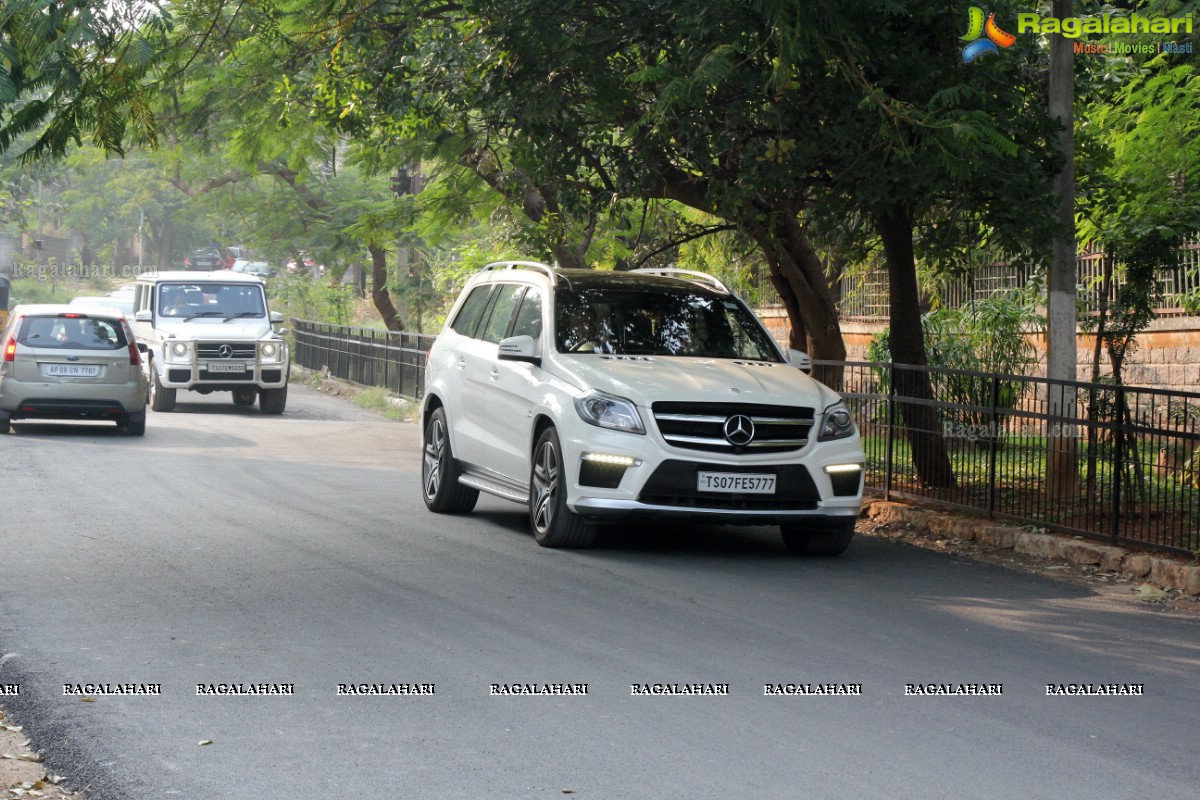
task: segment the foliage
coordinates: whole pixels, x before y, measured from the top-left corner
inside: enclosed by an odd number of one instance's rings
[[[5,153],[27,134],[34,136],[24,153],[27,160],[64,156],[70,144],[81,145],[84,134],[90,135],[93,144],[108,153],[123,155],[126,141],[157,142],[157,124],[150,108],[153,85],[146,81],[165,49],[165,38],[171,20],[159,3],[146,0],[114,0],[102,4],[83,0],[7,0],[0,14],[0,153]]]
[[[1028,382],[996,379],[996,397],[992,393],[994,376],[1028,376],[1038,362],[1037,350],[1026,334],[1044,324],[1039,308],[1040,282],[1035,282],[1021,289],[996,294],[967,306],[938,308],[921,316],[930,366],[939,371],[932,373],[933,392],[938,401],[988,409],[994,406],[1002,411],[1017,408]],[[987,411],[956,410],[944,412],[947,421],[973,426],[972,430],[984,430],[991,417]],[[891,363],[890,328],[874,336],[868,348],[867,359],[872,362]],[[886,373],[876,369],[877,377],[887,391]]]

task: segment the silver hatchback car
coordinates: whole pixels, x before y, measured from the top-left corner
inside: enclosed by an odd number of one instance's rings
[[[0,433],[9,433],[12,420],[25,419],[110,420],[128,435],[139,436],[145,433],[147,384],[136,339],[122,313],[118,309],[73,305],[25,305],[15,308],[0,339]]]

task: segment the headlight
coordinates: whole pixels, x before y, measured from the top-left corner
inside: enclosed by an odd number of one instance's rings
[[[633,403],[629,400],[593,390],[573,400],[579,416],[587,423],[605,428],[635,433],[644,434],[645,430],[637,410]]]
[[[829,441],[848,437],[853,435],[856,429],[851,415],[844,402],[839,401],[825,409],[820,433],[817,441]]]
[[[265,342],[260,345],[261,361],[274,362],[279,360],[281,349],[279,344],[274,342]]]
[[[192,343],[187,341],[170,341],[165,345],[166,353],[166,360],[171,363],[191,363]]]

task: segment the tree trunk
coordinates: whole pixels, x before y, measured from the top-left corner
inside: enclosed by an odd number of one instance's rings
[[[382,319],[387,329],[393,331],[404,331],[404,325],[393,302],[387,287],[387,252],[374,245],[368,245],[372,260],[372,300]]]
[[[1076,381],[1076,245],[1074,233],[1075,186],[1073,140],[1073,40],[1054,33],[1050,38],[1049,112],[1061,125],[1057,142],[1066,161],[1054,182],[1058,205],[1056,217],[1063,231],[1053,243],[1052,256],[1047,285],[1047,377],[1052,381]],[[1046,494],[1057,502],[1080,496],[1076,437],[1069,435],[1077,429],[1077,401],[1075,387],[1052,383],[1047,386],[1049,419]],[[1071,0],[1053,0],[1052,13],[1061,20],[1073,15]]]
[[[956,481],[941,429],[940,416],[931,404],[906,402],[904,398],[931,402],[933,394],[929,372],[904,368],[905,364],[922,367],[927,365],[919,307],[919,298],[913,242],[913,223],[908,213],[896,207],[875,214],[875,222],[883,243],[889,277],[890,329],[889,337],[893,366],[892,378],[904,425],[906,429],[918,478],[926,486],[937,488],[955,488]]]
[[[805,352],[814,360],[845,361],[846,350],[836,306],[821,259],[794,212],[785,210],[768,215],[772,221],[764,225],[757,221],[742,222],[741,226],[759,246],[769,266],[771,280],[788,314],[791,329],[789,346]],[[836,390],[841,388],[843,368],[839,366],[818,366],[814,366],[814,377]]]

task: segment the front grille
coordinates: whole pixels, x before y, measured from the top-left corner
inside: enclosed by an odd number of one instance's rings
[[[806,407],[727,403],[655,402],[651,408],[659,431],[668,444],[682,448],[712,452],[761,454],[795,451],[807,445],[810,431],[814,423],[814,409]],[[725,422],[737,414],[748,417],[754,425],[754,436],[748,443],[738,446],[725,438]]]
[[[722,464],[709,464],[675,460],[668,460],[661,463],[640,491],[638,501],[646,504],[673,507],[767,512],[773,511],[808,510],[816,509],[821,495],[804,465],[748,466],[733,466]],[[710,472],[768,474],[776,474],[776,491],[772,495],[700,492],[698,488],[698,475],[700,471]]]
[[[221,359],[220,349],[222,345],[228,345],[233,351],[229,358],[238,359],[253,359],[256,355],[256,345],[252,342],[206,342],[197,344],[198,357],[202,359]]]

